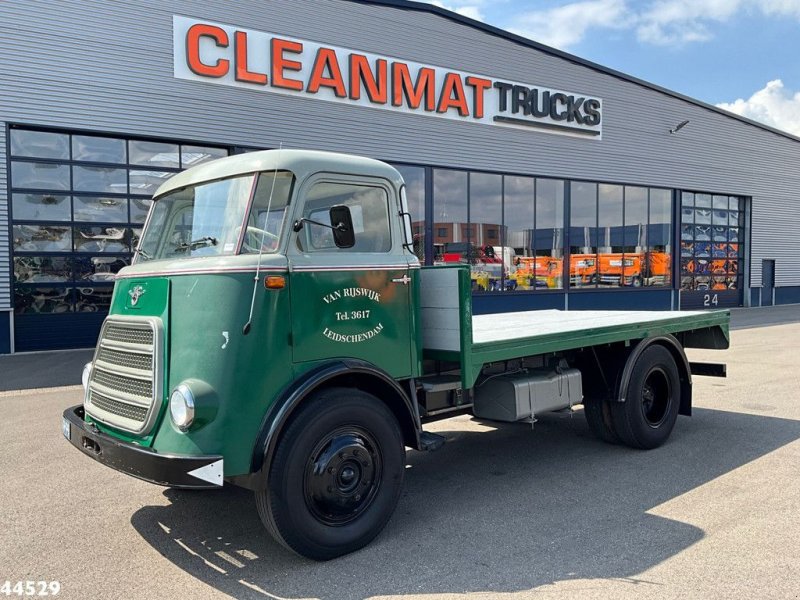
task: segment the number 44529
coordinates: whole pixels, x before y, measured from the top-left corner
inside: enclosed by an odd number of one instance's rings
[[[59,594],[61,587],[59,581],[20,581],[14,582],[6,580],[0,586],[0,595],[7,596],[55,596]]]

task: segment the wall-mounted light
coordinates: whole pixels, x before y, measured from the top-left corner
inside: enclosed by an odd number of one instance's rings
[[[675,127],[674,128],[669,130],[669,134],[674,134],[678,132],[683,128],[691,122],[688,120],[684,120]]]

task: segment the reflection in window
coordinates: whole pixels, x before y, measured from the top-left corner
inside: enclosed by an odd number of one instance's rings
[[[185,169],[196,165],[227,156],[228,152],[226,149],[200,146],[181,145],[181,167]]]
[[[152,203],[152,199],[131,198],[130,203],[130,217],[132,223],[139,223],[143,224],[145,221],[149,210]]]
[[[25,162],[13,161],[11,167],[12,182],[15,188],[25,188],[49,190],[61,190],[65,191],[70,189],[70,172],[68,166],[45,163]]]
[[[145,196],[153,196],[159,187],[170,178],[175,175],[175,172],[149,171],[134,170],[132,169],[129,176],[130,180],[130,193]]]
[[[413,249],[415,254],[423,265],[425,260],[425,177],[425,168],[402,165],[392,165],[401,173],[406,185],[406,195],[412,223],[412,233],[414,242]]]
[[[127,183],[126,170],[113,168],[101,167],[93,167],[75,166],[73,169],[73,189],[77,191],[107,193],[119,193],[124,194],[128,192]]]
[[[72,266],[70,258],[59,256],[16,256],[14,260],[14,277],[15,283],[29,284],[42,283],[62,283],[69,282],[72,278]]]
[[[71,212],[70,197],[58,194],[35,194],[13,193],[12,198],[12,212],[14,220],[69,221]]]
[[[617,185],[599,184],[598,189],[598,246],[597,269],[598,283],[604,286],[618,287],[626,283],[623,274],[627,265],[628,271],[636,270],[635,257],[624,258],[622,250],[623,242],[623,187]],[[633,276],[629,274],[628,285],[632,285],[634,280]],[[636,280],[640,282],[640,272]]]
[[[542,179],[536,179],[536,229],[535,242],[536,260],[535,264],[536,280],[536,287],[550,289],[563,289],[564,211],[565,184],[562,180]]]
[[[84,227],[75,227],[74,232],[75,251],[80,252],[94,252],[125,253],[130,252],[131,233],[129,229],[124,227]]]
[[[113,282],[115,274],[130,263],[129,257],[111,256],[79,256],[74,259],[75,267],[75,281],[81,283],[87,282],[98,283],[104,283]]]
[[[435,235],[433,240],[434,250],[434,263],[448,263],[469,262],[470,249],[467,238],[469,234],[467,205],[468,199],[468,174],[463,171],[436,169],[433,172],[433,224]]]
[[[599,277],[597,261],[597,184],[582,182],[571,182],[570,234],[570,287],[576,288],[591,287],[596,287]]]
[[[15,252],[70,252],[72,243],[71,228],[62,226],[48,226],[15,224],[13,228],[13,247]]]
[[[15,287],[15,314],[47,313],[66,313],[74,310],[72,289],[67,287],[38,287],[21,285]]]
[[[11,129],[10,135],[11,139],[11,155],[19,157],[24,157],[67,160],[70,158],[69,141],[69,136],[65,134],[18,129]]]
[[[74,202],[73,211],[75,221],[112,222],[128,222],[128,202],[126,198],[122,197],[99,197],[75,196],[73,202]]]
[[[130,164],[135,165],[143,165],[153,167],[163,167],[180,168],[180,156],[177,144],[173,144],[156,142],[131,140],[129,143],[129,150]]]
[[[72,159],[78,161],[116,163],[125,164],[127,160],[126,140],[95,136],[79,135],[74,135],[72,138]]]
[[[76,288],[75,299],[76,299],[75,308],[76,312],[107,312],[110,307],[113,290],[113,286],[109,285],[100,285],[96,286],[81,286]]]
[[[651,188],[649,195],[649,225],[647,239],[647,246],[648,250],[645,279],[645,285],[654,286],[670,286],[672,282],[672,233],[673,229],[672,220],[672,192],[666,189]]]
[[[470,223],[468,240],[472,256],[471,265],[472,287],[474,291],[500,291],[516,288],[516,281],[506,277],[507,270],[513,266],[513,258],[505,246],[505,241],[501,240],[503,188],[502,175],[472,172],[469,176],[469,219]]]

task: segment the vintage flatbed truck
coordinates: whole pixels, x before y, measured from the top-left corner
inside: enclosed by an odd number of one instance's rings
[[[533,422],[540,413],[583,406],[590,427],[600,438],[638,448],[654,448],[666,442],[679,414],[691,414],[691,374],[723,375],[724,365],[688,363],[683,347],[727,348],[728,312],[541,311],[472,316],[468,268],[455,266],[421,268],[412,248],[411,224],[401,174],[383,162],[350,156],[306,151],[273,150],[225,158],[182,172],[163,184],[156,194],[132,265],[118,273],[110,313],[103,324],[92,362],[84,368],[84,403],[64,411],[63,433],[74,446],[101,463],[146,481],[178,488],[214,488],[227,482],[255,490],[257,510],[268,531],[287,548],[312,559],[326,560],[364,547],[382,530],[396,507],[404,474],[406,449],[434,450],[445,438],[422,429],[425,422],[469,412],[482,419]]]

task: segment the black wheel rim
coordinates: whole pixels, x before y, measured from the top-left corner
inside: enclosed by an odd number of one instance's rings
[[[672,399],[672,391],[670,381],[666,372],[662,369],[658,367],[651,370],[645,379],[642,389],[642,409],[645,420],[650,427],[656,428],[663,424],[669,414],[669,410]]]
[[[377,444],[370,432],[355,426],[338,428],[320,440],[310,454],[304,477],[304,498],[309,509],[320,522],[330,526],[342,526],[354,521],[372,504],[380,486],[382,471],[382,458]]]

